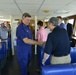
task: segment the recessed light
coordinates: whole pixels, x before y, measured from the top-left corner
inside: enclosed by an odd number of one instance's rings
[[[51,11],[49,10],[44,10],[45,13],[49,13]]]

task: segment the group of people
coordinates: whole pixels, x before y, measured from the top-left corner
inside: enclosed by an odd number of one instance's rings
[[[70,53],[70,40],[72,36],[72,25],[70,24],[68,24],[68,19],[65,19],[65,23],[66,22],[64,25],[61,21],[62,21],[62,18],[60,17],[53,17],[49,19],[47,27],[50,31],[49,33],[48,33],[46,28],[43,27],[43,23],[42,21],[38,21],[38,23],[37,24],[39,29],[37,33],[37,41],[36,41],[32,39],[32,35],[29,25],[31,17],[32,16],[28,13],[24,13],[22,16],[22,20],[20,24],[18,26],[16,31],[17,41],[17,54],[18,60],[20,67],[21,71],[21,75],[28,75],[28,67],[29,63],[30,63],[32,50],[31,49],[32,45],[38,45],[38,50],[43,50],[44,52],[44,56],[42,62],[42,63],[44,66],[46,61],[49,57],[51,53],[52,54],[52,58],[50,59],[50,63],[53,64],[64,64],[69,63],[71,62]]]
[[[59,19],[59,27],[62,28],[66,29],[66,31],[67,31],[70,43],[70,46],[73,47],[75,46],[74,42],[72,38],[73,30],[73,26],[70,22],[69,24],[69,18],[64,18],[63,20],[61,16],[56,17]],[[64,23],[62,22],[64,19]]]

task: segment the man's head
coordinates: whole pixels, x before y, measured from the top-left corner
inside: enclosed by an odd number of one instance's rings
[[[67,24],[69,20],[69,18],[64,18],[65,25],[66,24]]]
[[[48,27],[51,31],[57,26],[58,26],[59,21],[58,18],[54,17],[53,17],[49,19],[48,23]]]
[[[61,16],[57,16],[58,20],[59,18],[59,23],[61,23],[63,19],[62,18]]]
[[[8,25],[8,22],[6,20],[4,24],[7,25]]]
[[[38,23],[37,24],[39,29],[43,26],[43,22],[42,21],[38,21]]]
[[[1,27],[5,27],[5,24],[3,23],[1,23]]]
[[[31,17],[31,15],[27,13],[24,13],[22,16],[22,21],[25,25],[29,25]]]

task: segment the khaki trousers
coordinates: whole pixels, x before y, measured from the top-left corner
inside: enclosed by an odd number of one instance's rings
[[[71,62],[71,58],[69,53],[67,56],[58,57],[52,56],[51,60],[51,64],[67,64]]]

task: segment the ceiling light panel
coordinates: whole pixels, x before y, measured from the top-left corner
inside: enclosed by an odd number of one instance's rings
[[[15,1],[19,4],[41,4],[43,0],[17,0]]]
[[[57,5],[64,5],[73,1],[75,0],[45,0],[44,4],[48,4],[52,5],[50,4]]]
[[[11,4],[15,2],[12,0],[0,0],[0,4],[5,4],[10,3],[8,4],[12,3]]]

